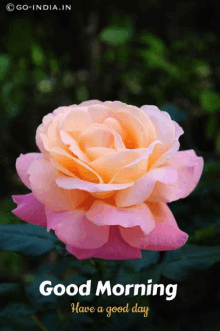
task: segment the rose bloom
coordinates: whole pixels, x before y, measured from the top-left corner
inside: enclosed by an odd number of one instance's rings
[[[159,251],[176,249],[185,244],[188,235],[179,229],[173,215],[166,203],[187,197],[194,189],[200,178],[203,167],[203,158],[197,156],[193,150],[179,151],[179,138],[183,133],[182,128],[170,118],[169,114],[160,110],[154,106],[144,106],[139,108],[116,101],[103,102],[92,100],[76,105],[60,107],[44,117],[43,122],[37,129],[36,140],[40,153],[30,153],[20,156],[16,162],[16,168],[21,180],[32,192],[26,195],[12,196],[18,207],[12,212],[26,222],[47,227],[47,230],[53,229],[57,237],[66,244],[66,249],[79,259],[95,258],[110,259],[131,259],[140,258],[142,249]]]

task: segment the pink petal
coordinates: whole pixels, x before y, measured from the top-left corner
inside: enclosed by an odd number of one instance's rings
[[[108,241],[109,227],[105,226],[98,226],[93,223],[86,218],[85,214],[85,210],[79,209],[63,212],[57,212],[47,213],[49,228],[53,227],[58,238],[63,242],[68,245],[80,248],[91,249],[97,248],[103,245]]]
[[[176,170],[169,167],[163,167],[154,169],[149,172],[134,182],[133,186],[132,186],[117,193],[115,197],[116,205],[119,207],[126,207],[140,203],[146,200],[150,195],[155,185],[156,181],[164,182],[169,184],[175,182],[177,177]]]
[[[114,260],[119,260],[134,259],[141,258],[141,252],[140,250],[130,246],[124,241],[117,226],[111,226],[109,232],[109,238],[108,242],[99,248],[95,249],[80,249],[67,245],[66,248],[70,253],[76,256],[79,260],[91,258],[91,257],[104,259],[109,260],[107,259]]]
[[[45,212],[44,205],[39,202],[33,195],[31,192],[30,194],[22,195],[12,196],[14,202],[17,203],[17,208],[12,211],[13,215],[14,214],[18,217],[26,222],[34,224],[41,226],[46,226],[47,224],[46,216]]]
[[[47,231],[50,231],[51,229],[55,229],[57,225],[62,224],[62,217],[63,211],[55,211],[50,209],[45,206],[45,210],[47,221]]]
[[[177,140],[184,132],[183,130],[177,122],[173,121],[172,122],[175,128],[175,137],[173,137]]]
[[[184,198],[190,194],[195,188],[198,183],[202,173],[203,167],[203,157],[197,157],[193,150],[189,150],[187,151],[182,151],[177,153],[176,156],[169,160],[169,165],[177,171],[177,178],[175,182],[168,185],[165,183],[157,183],[148,199],[148,200],[158,202],[169,202],[177,200],[181,198]]]
[[[153,215],[156,225],[153,231],[149,234],[144,236],[138,228],[132,229],[128,229],[120,228],[121,234],[125,241],[132,246],[142,249],[161,251],[177,249],[184,245],[189,235],[179,229],[173,215],[167,205],[163,203],[150,203],[149,201],[148,205]]]
[[[139,225],[143,232],[146,234],[150,233],[155,227],[155,223],[151,213],[148,207],[145,203],[141,203],[132,207],[128,208],[118,208],[108,204],[101,200],[95,200],[95,201],[86,214],[87,218],[95,224],[99,226],[103,226],[105,225],[110,226],[115,225],[119,225],[126,228],[131,228],[135,226]]]
[[[87,107],[93,105],[102,104],[102,102],[98,100],[94,99],[95,100],[91,100],[85,101],[81,103],[80,104],[79,106]]]
[[[32,162],[37,159],[42,158],[42,154],[40,153],[29,153],[24,155],[22,154],[17,158],[16,163],[16,169],[19,176],[22,182],[30,189],[31,189],[29,178],[29,174],[27,172]]]
[[[56,183],[55,178],[56,180],[57,171],[52,164],[52,163],[42,158],[33,161],[28,171],[30,175],[30,179],[31,187],[33,193],[39,201],[45,205],[50,209],[57,211],[74,209],[77,207],[87,198],[88,194],[84,192],[77,190],[65,190],[59,187]]]
[[[175,133],[175,129],[171,119],[168,113],[163,111],[160,111],[157,107],[153,106],[142,106],[141,108],[150,118],[153,123],[156,130],[157,136],[156,140],[157,139],[164,143],[167,146],[171,146],[172,142],[173,142]]]

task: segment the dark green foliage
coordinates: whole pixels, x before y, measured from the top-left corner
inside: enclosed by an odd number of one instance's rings
[[[57,248],[56,245],[58,243],[58,239],[52,233],[48,233],[45,228],[37,226],[30,224],[4,224],[0,226],[0,238],[1,236],[0,245],[0,250],[12,251],[20,253],[26,256],[40,256],[52,250]],[[59,250],[59,245],[57,245],[57,246]]]

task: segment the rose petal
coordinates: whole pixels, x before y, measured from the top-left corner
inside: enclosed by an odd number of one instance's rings
[[[30,189],[31,189],[30,184],[28,170],[31,164],[34,160],[39,159],[43,157],[41,153],[29,153],[24,155],[22,154],[17,158],[16,163],[16,169],[19,176],[22,182]]]
[[[176,139],[176,140],[185,132],[183,130],[177,122],[173,121],[172,122],[175,128],[175,134],[174,139]]]
[[[149,143],[149,133],[146,126],[145,127],[138,118],[131,114],[125,111],[119,110],[117,108],[117,112],[112,113],[112,117],[116,118],[119,122],[123,130],[126,134],[124,141],[127,148],[144,148],[148,147]]]
[[[88,180],[89,181],[98,183],[102,183],[103,181],[99,174],[94,171],[89,165],[82,161],[72,156],[60,148],[58,147],[54,147],[50,152],[51,156],[51,160],[54,161],[54,165],[56,166],[57,164],[68,170],[68,172],[72,173],[72,175],[79,177],[80,177],[84,180]]]
[[[180,145],[179,141],[175,140],[174,141],[171,147],[167,150],[166,149],[164,145],[164,148],[159,145],[156,146],[154,151],[150,157],[149,160],[149,165],[150,169],[154,169],[164,164],[170,159],[175,156],[176,153],[178,152]]]
[[[78,106],[88,107],[92,105],[99,105],[100,104],[101,106],[102,102],[100,101],[95,99],[93,100],[84,101]]]
[[[169,147],[172,145],[174,138],[175,132],[175,128],[173,124],[169,114],[167,112],[161,111],[156,107],[154,106],[142,106],[141,108],[150,118],[154,125],[156,132],[157,139],[161,141],[165,146]]]
[[[88,194],[79,190],[65,190],[59,187],[56,183],[55,178],[56,180],[57,171],[52,164],[48,161],[42,158],[43,159],[34,160],[29,168],[28,173],[30,176],[30,182],[33,193],[40,202],[44,204],[50,209],[57,211],[62,210],[69,210],[74,209],[77,207],[87,198]]]
[[[96,124],[91,125],[80,134],[79,140],[79,144],[82,149],[82,150],[86,150],[87,148],[94,147],[100,147],[111,148],[112,145],[116,150],[117,151],[120,149],[125,149],[125,146],[120,135],[118,133],[102,124],[98,123],[94,123]]]
[[[69,189],[69,190],[76,189],[83,190],[89,192],[104,192],[116,190],[120,190],[131,186],[133,185],[133,181],[132,183],[122,184],[98,184],[81,180],[82,179],[75,178],[57,177],[56,180],[57,185],[62,188]]]
[[[79,107],[66,113],[66,114],[59,126],[60,130],[66,131],[70,133],[76,140],[78,140],[80,133],[92,124],[93,122],[90,115],[87,111],[87,107]]]
[[[124,113],[125,112],[139,119],[139,120],[147,130],[148,132],[148,141],[146,141],[144,142],[148,145],[154,141],[155,139],[156,141],[156,132],[153,124],[148,115],[141,109],[137,107],[128,105],[119,101],[115,101],[111,102],[112,101],[107,101],[102,104],[110,108],[112,108],[114,112],[117,112],[119,108],[121,110],[122,108]]]
[[[170,159],[169,162],[170,167],[171,167],[177,171],[177,178],[175,182],[168,185],[165,183],[157,183],[148,199],[151,201],[160,202],[169,202],[177,200],[181,198],[184,198],[190,194],[195,188],[201,176],[203,168],[203,157],[197,157],[193,150],[189,150],[187,151],[182,151],[177,153],[174,158]]]
[[[114,131],[118,133],[122,138],[123,140],[126,134],[122,128],[119,122],[119,120],[118,122],[115,118],[109,117],[103,122],[103,126],[104,125]]]
[[[145,175],[140,178],[134,182],[133,186],[120,191],[115,196],[115,202],[118,207],[126,207],[140,203],[146,200],[150,195],[153,189],[156,182],[157,181],[165,182],[169,184],[175,182],[177,177],[176,170],[169,167],[160,167],[162,168],[155,169],[150,171]]]
[[[18,217],[26,222],[34,224],[41,226],[46,226],[47,224],[46,216],[45,212],[44,205],[39,202],[33,195],[32,193],[24,195],[12,196],[14,202],[17,203],[17,208],[13,210],[12,209],[12,213]]]
[[[80,148],[76,140],[71,137],[68,133],[62,130],[60,132],[61,141],[62,139],[63,143],[69,145],[69,150],[77,157],[81,160],[88,163],[89,161],[88,157],[86,155]]]
[[[77,105],[70,105],[68,106],[63,106],[56,108],[53,112],[53,114],[57,115],[60,114],[64,114],[70,110],[71,109],[73,109],[77,107]]]
[[[108,240],[109,228],[105,226],[100,227],[91,222],[86,218],[85,214],[85,210],[76,209],[70,211],[55,213],[54,212],[47,214],[48,219],[50,226],[48,227],[53,227],[58,238],[63,242],[68,245],[80,248],[91,249],[97,248],[105,244]]]
[[[62,117],[63,117],[62,114],[54,117],[51,123],[48,127],[47,133],[46,133],[47,135],[50,147],[51,148],[55,147],[59,147],[63,149],[68,151],[68,147],[65,145],[61,139],[59,130],[58,126]]]
[[[100,175],[107,184],[122,168],[129,164],[141,155],[142,155],[145,150],[146,152],[146,149],[137,149],[135,150],[125,150],[112,154],[107,155],[101,158],[99,158],[94,161],[90,163],[90,165],[96,172],[100,174]],[[132,182],[132,180],[129,181]],[[116,183],[119,184],[121,183]]]
[[[154,218],[156,225],[153,231],[149,234],[144,236],[138,228],[132,229],[128,229],[120,228],[121,234],[125,241],[129,243],[131,246],[143,249],[160,251],[177,249],[184,245],[189,235],[179,229],[173,215],[167,205],[163,203],[150,203],[149,201],[148,205]]]
[[[144,203],[139,204],[129,208],[118,208],[108,204],[101,200],[96,200],[87,212],[86,215],[88,219],[94,223],[99,226],[108,225],[108,226],[115,225],[119,225],[126,228],[131,228],[135,226],[139,225],[142,230],[145,234],[149,233],[154,229],[155,225],[154,221],[148,206]]]
[[[111,148],[101,147],[89,147],[91,148],[86,148],[86,155],[93,161],[97,159],[105,156],[108,155],[116,153],[116,150]]]
[[[117,226],[111,226],[109,230],[109,238],[108,242],[99,248],[95,249],[79,249],[72,246],[67,245],[66,248],[70,253],[76,256],[79,260],[91,258],[91,257],[105,259],[115,260],[119,260],[134,259],[141,258],[141,252],[140,250],[130,246],[124,241]]]
[[[158,141],[154,141],[148,148],[149,149],[138,149],[134,150],[136,151],[141,154],[140,155],[126,165],[121,167],[118,171],[112,178],[109,183],[119,183],[117,184],[124,183],[128,183],[132,181],[135,181],[146,173],[148,168],[149,158],[154,149],[157,144],[162,144]]]

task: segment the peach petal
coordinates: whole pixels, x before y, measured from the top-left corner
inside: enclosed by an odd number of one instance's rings
[[[67,245],[66,248],[70,253],[74,255],[80,260],[91,258],[91,257],[104,259],[107,260],[119,260],[134,259],[141,258],[141,251],[127,244],[122,237],[119,230],[117,226],[111,226],[109,230],[109,238],[108,242],[99,248],[95,249],[79,249],[73,246]]]
[[[91,222],[86,218],[85,214],[85,210],[76,209],[74,210],[63,212],[56,215],[56,213],[52,213],[52,218],[56,216],[56,220],[49,220],[50,224],[53,222],[57,223],[53,227],[58,238],[63,242],[68,245],[80,248],[89,249],[94,249],[99,247],[103,245],[108,241],[109,227],[105,226],[100,227]]]
[[[123,140],[125,136],[125,133],[120,124],[119,121],[118,122],[115,118],[109,117],[103,122],[103,126],[104,125],[109,128],[118,133],[122,138]]]
[[[79,108],[77,108],[66,113],[66,115],[63,120],[62,123],[62,130],[70,132],[79,131],[77,130],[82,131],[93,123],[90,115],[87,111],[87,108],[81,107]]]
[[[55,168],[61,172],[60,175],[63,175],[64,174],[70,177],[72,177],[76,178],[80,177],[80,174],[76,171],[69,170],[60,163],[59,158],[56,157],[55,158],[53,153],[51,153],[50,157],[50,161]],[[58,173],[57,174],[58,176]]]
[[[152,153],[152,159],[149,160],[150,169],[154,169],[161,166],[167,162],[170,159],[175,156],[175,155],[178,151],[180,146],[180,144],[178,140],[174,140],[173,145],[166,151],[163,150],[163,148],[161,154],[159,151],[159,156],[158,154],[154,160],[153,161],[154,156]],[[156,148],[160,148],[159,144]]]
[[[60,121],[60,116],[58,115],[55,117],[54,117],[51,123],[48,128],[47,133],[48,140],[52,148],[53,147],[60,147],[65,149],[65,144],[62,142],[58,128],[58,125]]]
[[[124,167],[133,161],[142,154],[146,150],[144,149],[138,149],[134,150],[126,150],[122,151],[112,154],[107,155],[94,161],[90,163],[90,166],[103,178],[104,182],[108,182]]]
[[[94,147],[105,147],[109,148],[113,143],[113,137],[112,133],[109,128],[106,127],[101,124],[96,123],[90,126],[82,132],[79,138],[79,143],[83,150],[87,148]]]
[[[43,139],[41,138],[45,136],[45,134],[43,132],[43,125],[41,124],[37,129],[36,134],[35,141],[36,139],[36,144],[39,149],[44,156],[45,158],[49,159],[50,155],[47,149],[45,148]]]
[[[153,189],[156,182],[157,181],[165,182],[169,184],[175,182],[177,177],[176,170],[169,167],[162,167],[148,172],[148,173],[140,178],[134,182],[133,186],[124,190],[122,190],[115,195],[115,202],[118,207],[126,207],[140,203],[146,200],[150,195]]]
[[[134,116],[139,119],[139,120],[147,130],[149,134],[148,135],[148,140],[147,144],[149,144],[153,142],[153,141],[157,139],[156,132],[153,124],[151,120],[147,114],[141,109],[137,107],[129,105],[126,104],[119,101],[115,101],[111,102],[112,101],[107,101],[102,104],[110,108],[112,108],[114,112],[116,111],[117,113],[118,109],[119,109],[126,113],[131,114],[129,115]]]
[[[93,123],[102,123],[109,117],[109,113],[110,111],[108,107],[103,106],[103,103],[98,104],[90,105],[89,105],[87,110],[92,119]]]
[[[125,149],[125,146],[120,135],[118,133],[102,124],[98,123],[96,123],[92,125],[87,129],[82,132],[79,138],[79,143],[83,150],[87,149],[85,148],[95,147],[99,147],[112,148],[112,145],[117,151],[121,149]]]
[[[35,224],[41,226],[46,226],[47,224],[46,216],[45,211],[44,205],[37,200],[33,195],[32,193],[24,195],[12,196],[13,200],[17,205],[16,209],[12,210],[12,213],[21,219],[28,223],[30,223]]]
[[[73,108],[77,107],[77,105],[72,105],[68,106],[63,106],[56,108],[53,112],[53,114],[57,115],[60,114],[64,114],[70,110],[71,109],[75,109]]]
[[[17,158],[16,163],[16,169],[19,176],[22,182],[30,189],[31,189],[29,178],[28,170],[31,164],[34,160],[42,158],[44,156],[40,153],[29,153],[24,155],[22,154]]]
[[[98,226],[102,226],[106,225],[109,226],[115,225],[119,225],[125,228],[131,228],[138,225],[142,230],[145,235],[149,233],[155,228],[155,223],[151,213],[148,207],[145,203],[141,203],[131,207],[127,208],[118,208],[108,204],[101,200],[96,200],[87,212],[86,215],[88,219]]]
[[[87,180],[93,182],[101,183],[102,182],[102,178],[88,165],[82,161],[72,156],[60,148],[58,147],[54,147],[50,152],[52,160],[56,160],[56,162],[69,171],[75,176],[80,176],[83,180]]]
[[[83,101],[83,102],[78,105],[80,106],[87,107],[96,105],[100,105],[103,103],[101,101],[94,99],[95,100]]]
[[[104,192],[90,192],[90,194],[94,197],[98,199],[107,199],[113,197],[114,195],[117,191],[106,191]]]
[[[56,180],[57,185],[62,188],[71,190],[73,189],[77,189],[89,192],[105,192],[112,191],[116,190],[116,191],[124,189],[133,185],[135,183],[119,184],[98,184],[81,180],[82,179],[74,178],[57,177]]]
[[[86,148],[86,155],[91,159],[89,160],[93,161],[101,157],[105,157],[104,156],[116,153],[116,151],[115,150],[111,148],[101,147],[89,147],[91,148]]]
[[[147,171],[149,158],[157,144],[161,144],[160,141],[154,141],[149,147],[148,149],[136,149],[136,151],[141,153],[142,154],[128,164],[121,168],[114,176],[110,181],[109,183],[125,183],[137,180],[139,178],[144,175]]]
[[[83,152],[80,148],[76,140],[71,137],[68,133],[62,130],[60,132],[61,141],[62,139],[63,143],[69,145],[69,150],[77,157],[81,160],[85,162],[89,162],[89,160],[87,156]]]
[[[116,118],[119,122],[121,126],[126,134],[124,141],[127,148],[141,148],[148,147],[149,143],[149,134],[146,126],[143,125],[140,120],[133,115],[127,112],[121,110],[117,110],[117,112],[114,112],[114,118]]]
[[[63,210],[70,210],[76,208],[87,198],[88,194],[79,190],[65,190],[59,187],[56,183],[55,178],[56,180],[57,171],[52,164],[48,161],[42,158],[43,159],[34,160],[28,170],[31,188],[35,197],[48,208],[56,211]]]
[[[47,135],[43,133],[41,133],[40,136],[41,141],[43,145],[44,153],[47,156],[51,155],[49,154],[50,150],[52,147],[52,145],[51,145]]]
[[[134,232],[133,229],[128,229],[120,228],[121,234],[124,240],[129,244],[134,247],[141,249],[154,250],[158,251],[171,250],[177,249],[184,245],[188,238],[187,234],[179,229],[174,217],[167,205],[163,203],[150,203],[149,201],[148,205],[153,215],[156,225],[154,229],[150,234],[146,235],[142,235],[140,231],[137,227]]]

